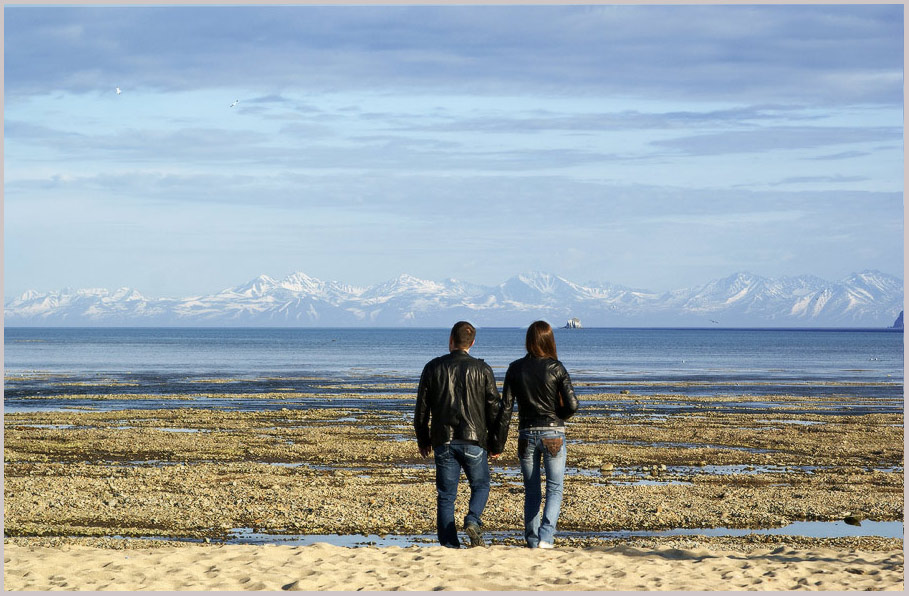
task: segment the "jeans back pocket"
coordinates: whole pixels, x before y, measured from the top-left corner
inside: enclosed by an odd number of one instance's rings
[[[545,447],[550,454],[550,455],[554,457],[558,455],[562,447],[564,438],[560,437],[554,438],[542,438],[542,442]]]

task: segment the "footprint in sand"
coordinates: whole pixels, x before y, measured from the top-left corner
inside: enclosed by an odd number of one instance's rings
[[[564,585],[572,583],[570,579],[564,578],[557,578],[550,583],[552,583],[556,585]]]

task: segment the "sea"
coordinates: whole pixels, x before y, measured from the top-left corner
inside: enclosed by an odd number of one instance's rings
[[[425,362],[447,351],[448,328],[4,328],[4,412],[81,408],[104,409],[192,407],[249,410],[279,407],[351,407],[391,409],[411,409],[412,403],[388,395],[413,392]],[[584,328],[554,330],[559,358],[566,366],[582,404],[593,410],[621,410],[622,401],[596,399],[603,394],[671,395],[678,399],[664,406],[678,411],[699,407],[697,396],[730,396],[730,401],[710,404],[713,409],[741,410],[793,406],[773,403],[772,397],[780,395],[816,398],[854,396],[855,400],[835,400],[828,413],[903,412],[904,341],[901,329],[722,329]],[[490,364],[501,386],[508,363],[525,355],[523,328],[480,328],[471,354]],[[260,400],[255,395],[278,392],[308,394],[296,400]],[[346,393],[351,399],[318,399],[325,393]],[[94,399],[97,394],[114,394],[122,399]],[[753,396],[755,401],[742,401],[740,396]],[[128,398],[141,393],[143,400]]]

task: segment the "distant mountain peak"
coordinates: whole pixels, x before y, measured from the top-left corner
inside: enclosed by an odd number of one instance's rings
[[[138,291],[127,287],[123,287],[110,294],[110,298],[114,300],[140,300],[145,298]]]
[[[833,283],[810,275],[772,279],[744,271],[694,287],[659,293],[594,282],[579,284],[548,272],[534,271],[518,274],[495,286],[484,286],[453,279],[429,281],[404,273],[389,281],[364,288],[318,279],[299,271],[278,280],[263,274],[246,283],[206,297],[148,299],[133,288],[106,289],[71,289],[42,293],[31,290],[5,303],[6,325],[155,325],[382,326],[413,325],[446,327],[459,318],[487,326],[522,326],[541,318],[558,325],[573,316],[584,320],[586,326],[712,326],[715,321],[725,326],[791,326],[890,327],[903,307],[903,281],[875,270],[865,270]]]
[[[572,285],[570,282],[559,276],[550,273],[539,271],[532,271],[517,275],[506,281],[505,284],[521,283],[542,293],[552,293],[561,285]]]
[[[243,285],[233,289],[234,292],[244,295],[256,296],[260,296],[266,293],[276,285],[276,281],[270,277],[262,274]]]

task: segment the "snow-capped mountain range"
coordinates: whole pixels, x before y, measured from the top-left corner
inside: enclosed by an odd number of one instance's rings
[[[211,295],[182,298],[148,298],[132,288],[66,290],[44,293],[30,291],[4,303],[4,325],[14,326],[444,326],[464,318],[479,326],[523,326],[542,318],[559,327],[575,316],[587,327],[641,326],[646,327],[891,327],[903,308],[903,280],[875,271],[865,271],[833,283],[811,276],[770,279],[742,272],[700,286],[660,293],[601,283],[579,284],[555,275],[537,272],[517,275],[496,286],[482,286],[456,280],[430,281],[403,275],[382,284],[364,288],[314,278],[298,272],[279,280],[263,275],[241,285]]]

